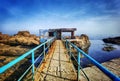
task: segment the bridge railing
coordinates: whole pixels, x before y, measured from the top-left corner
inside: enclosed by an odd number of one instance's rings
[[[25,59],[26,57],[31,55],[32,64],[31,65],[22,75],[18,80],[19,81],[21,81],[26,74],[27,74],[30,69],[32,69],[32,77],[34,80],[35,68],[34,69],[35,65],[34,67],[35,62],[39,59],[39,57],[43,56],[43,58],[40,64],[42,63],[45,58],[46,49],[47,51],[48,49],[54,40],[56,38],[52,37],[54,38],[49,39],[45,42],[41,44],[27,52],[17,58],[13,60],[7,64],[1,67],[0,68],[0,74],[4,73],[5,71],[11,68],[11,67]],[[43,50],[39,56],[35,59],[35,53],[34,52],[41,47],[43,47]],[[47,48],[46,46],[47,43]]]
[[[79,54],[81,54],[94,64],[96,66],[98,66],[96,67],[100,70],[110,78],[114,81],[120,81],[120,78],[116,75],[110,71],[105,67],[93,58],[80,49],[75,45],[66,39],[62,39],[64,42],[65,46],[67,49],[69,53],[70,58],[70,60],[72,56],[77,63],[78,67],[77,73],[77,77],[78,81],[80,80],[80,69],[82,71],[88,81],[90,81],[88,76],[87,75],[83,70],[80,63],[81,57],[81,55]],[[78,54],[77,53],[77,58],[73,55],[75,54],[72,54],[71,50],[71,46],[72,47],[76,49]]]

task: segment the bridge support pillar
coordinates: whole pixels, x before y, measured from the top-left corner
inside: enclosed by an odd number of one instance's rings
[[[71,33],[71,37],[73,40],[74,36],[74,31],[72,31]]]

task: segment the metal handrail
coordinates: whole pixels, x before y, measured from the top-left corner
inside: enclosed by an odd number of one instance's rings
[[[80,70],[81,70],[82,73],[84,74],[85,77],[89,81],[90,81],[86,73],[84,72],[83,68],[81,67],[81,65],[80,65],[80,59],[81,57],[80,57],[80,52],[78,52],[78,58],[75,57],[74,54],[71,52],[71,46],[70,46],[67,44],[68,42],[63,43],[65,44],[65,46],[69,53],[68,54],[70,53],[70,57],[69,57],[70,59],[69,60],[71,60],[71,57],[73,57],[73,59],[75,60],[78,66],[77,79],[79,81],[80,80],[80,77],[79,76],[80,76]],[[79,69],[81,69],[79,70]]]
[[[66,39],[62,39],[65,40],[65,45],[68,45],[66,44],[70,45],[75,48],[78,52],[78,56],[77,60],[78,64],[78,73],[77,77],[78,75],[78,80],[80,80],[80,75],[79,77],[80,73],[80,54],[81,54],[89,60],[96,66],[104,73],[110,78],[114,81],[120,81],[120,77],[119,77],[110,71],[105,67],[97,61],[90,56],[80,49],[75,45]],[[67,46],[66,46],[67,48],[69,47]],[[71,57],[70,56],[70,58],[71,58]]]
[[[53,42],[55,38],[54,37],[50,39],[49,39],[45,42],[41,44],[27,52],[17,58],[13,60],[7,64],[1,67],[0,68],[0,74],[4,73],[4,72],[13,66],[17,63],[21,61],[27,57],[27,56],[31,55],[32,57],[32,63],[30,67],[29,67],[18,80],[19,81],[22,79],[20,78],[24,76],[23,75],[25,75],[25,74],[32,66],[32,71],[33,77],[35,72],[34,65],[34,64],[37,59],[35,59],[34,55],[34,51],[43,46],[44,46],[43,53],[40,54],[44,54],[43,60],[45,57],[45,50],[46,50],[45,46],[48,42],[49,44],[49,45]],[[47,48],[49,48],[48,46]]]

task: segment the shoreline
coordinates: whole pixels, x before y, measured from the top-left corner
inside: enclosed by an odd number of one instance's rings
[[[102,72],[95,66],[93,66],[84,68],[83,69],[91,81],[113,81],[111,79]],[[117,59],[113,59],[109,61],[102,63],[101,64],[111,71],[113,73],[118,76],[120,76],[120,68],[119,70],[120,66],[119,67],[120,63],[120,58],[115,58]],[[82,77],[80,77],[84,80],[82,73],[81,72]],[[95,78],[95,76],[96,76],[96,77]],[[100,76],[102,77],[99,77]],[[93,79],[93,77],[94,77],[94,78]]]

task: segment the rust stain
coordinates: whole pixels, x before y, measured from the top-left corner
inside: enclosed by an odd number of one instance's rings
[[[53,42],[53,43],[50,48],[47,54],[46,55],[45,60],[41,65],[39,69],[39,72],[42,72],[43,69],[47,67],[44,66],[50,61],[48,61],[49,59],[53,54],[55,49],[56,43],[57,42]]]

